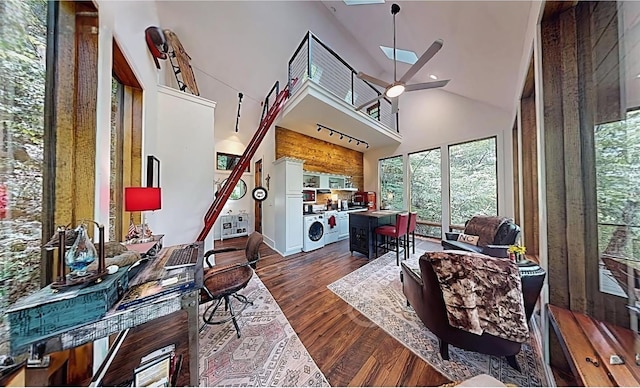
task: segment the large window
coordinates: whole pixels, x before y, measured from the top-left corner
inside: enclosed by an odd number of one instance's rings
[[[403,210],[404,177],[403,160],[402,156],[390,157],[392,158],[382,159],[379,162],[380,190],[380,205],[381,209]]]
[[[410,182],[410,210],[417,212],[418,225],[415,232],[419,235],[441,238],[442,213],[441,152],[440,148],[409,154]]]
[[[640,289],[640,284],[637,284],[640,271],[640,203],[637,199],[640,195],[640,109],[627,113],[626,120],[595,126],[596,167],[598,219],[598,244],[600,256],[600,287],[601,291],[624,297],[635,299],[634,295],[628,295],[629,290]]]
[[[5,312],[9,304],[39,288],[40,284],[40,253],[42,226],[42,196],[44,141],[44,102],[47,2],[43,0],[9,0],[0,2],[0,240],[0,355],[8,352]]]
[[[462,226],[469,219],[476,214],[491,215],[497,215],[497,170],[496,137],[490,138],[449,146],[450,205],[450,221],[452,225]]]

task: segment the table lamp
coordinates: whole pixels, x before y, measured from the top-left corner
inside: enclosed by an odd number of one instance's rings
[[[144,242],[145,239],[145,228],[144,211],[151,211],[161,209],[161,189],[158,187],[125,187],[125,211],[131,212],[140,211],[142,215],[142,235],[141,237]]]

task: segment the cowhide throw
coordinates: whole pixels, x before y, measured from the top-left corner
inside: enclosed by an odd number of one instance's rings
[[[508,259],[496,258],[476,253],[452,250],[444,252],[427,252],[420,258],[430,261],[438,279],[443,295],[450,325],[454,327],[480,335],[485,332],[498,337],[520,343],[526,342],[529,332],[525,317],[520,276],[517,266]]]
[[[508,218],[493,216],[473,216],[468,222],[464,230],[464,234],[480,236],[477,245],[484,247],[493,243],[496,234],[500,226],[504,223],[512,220]]]

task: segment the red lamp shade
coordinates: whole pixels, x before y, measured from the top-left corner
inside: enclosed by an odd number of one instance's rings
[[[127,187],[125,190],[125,211],[131,212],[138,211],[144,211],[157,210],[161,208],[161,189],[157,187]]]

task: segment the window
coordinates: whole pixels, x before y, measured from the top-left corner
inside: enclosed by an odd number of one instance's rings
[[[5,310],[12,302],[40,288],[40,274],[41,240],[43,213],[42,201],[44,146],[44,105],[46,69],[45,62],[47,21],[47,1],[32,1],[10,0],[0,2],[0,121],[0,354],[8,354],[8,337],[6,333]]]
[[[496,137],[490,138],[449,146],[450,208],[450,221],[452,225],[462,226],[469,219],[476,214],[491,215],[497,215],[497,170]]]
[[[226,154],[228,153],[216,152],[216,169],[219,170],[230,171],[234,169],[240,161],[242,155]],[[250,167],[248,164],[244,172],[250,172]]]
[[[597,192],[598,242],[600,261],[600,291],[630,299],[636,308],[640,308],[635,295],[628,295],[629,291],[635,289],[635,293],[640,293],[640,204],[637,200],[640,183],[640,108],[627,113],[625,120],[595,126],[596,172]]]
[[[404,179],[403,156],[390,157],[392,158],[382,159],[379,162],[380,190],[380,209],[391,209],[400,210],[404,209],[403,201],[404,183]]]
[[[121,49],[114,39],[113,44],[113,59],[111,132],[110,157],[110,181],[109,214],[110,222],[109,235],[110,241],[124,241],[132,215],[124,212],[123,197],[124,187],[137,186],[142,186],[141,166],[142,162],[141,146],[142,142],[142,89]],[[140,214],[136,212],[133,216],[135,223],[141,223]]]
[[[122,193],[124,189],[122,182],[122,164],[123,160],[122,153],[123,136],[122,119],[121,115],[124,90],[123,86],[116,78],[112,78],[111,120],[110,143],[110,192],[109,221],[108,241],[120,241],[122,238],[122,224],[121,220],[122,208]]]
[[[429,237],[441,238],[442,212],[442,198],[441,193],[442,189],[441,176],[441,151],[439,147],[435,149],[409,154],[410,182],[410,210],[417,212],[417,220],[419,221],[416,227],[416,234]]]

